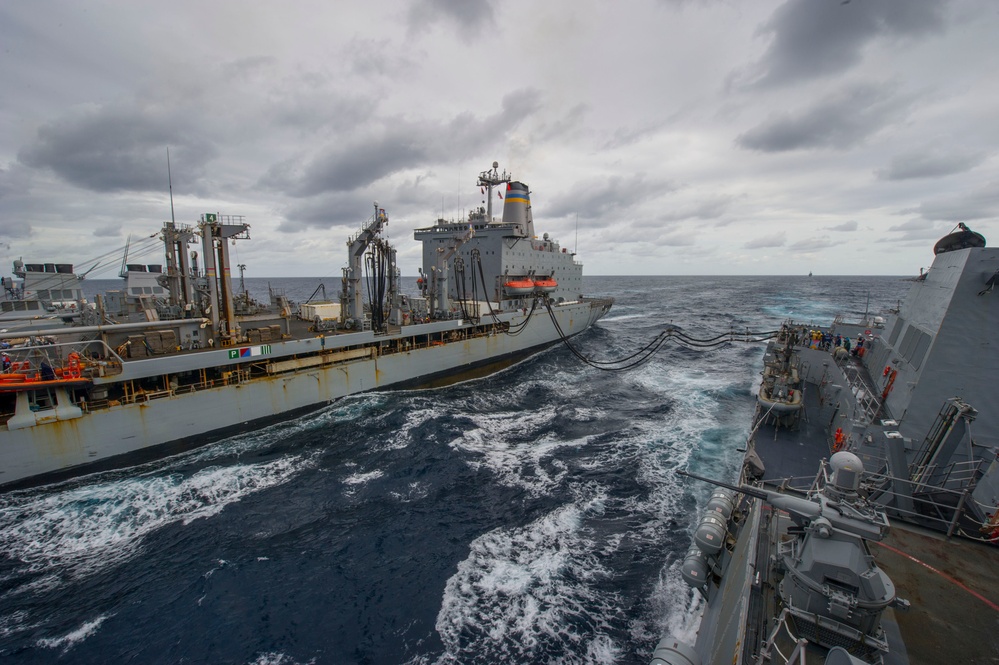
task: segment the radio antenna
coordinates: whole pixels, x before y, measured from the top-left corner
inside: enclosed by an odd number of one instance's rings
[[[171,222],[175,223],[174,205],[172,191],[172,177],[170,163],[169,151],[169,147],[167,147],[168,175],[169,191],[171,210]]]

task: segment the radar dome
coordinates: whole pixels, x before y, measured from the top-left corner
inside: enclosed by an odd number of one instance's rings
[[[855,493],[859,488],[864,469],[863,463],[859,457],[853,453],[846,451],[841,451],[832,455],[830,462],[832,473],[831,483],[838,491],[846,493]]]

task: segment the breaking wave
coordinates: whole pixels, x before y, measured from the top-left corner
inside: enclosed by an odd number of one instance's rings
[[[187,523],[216,515],[227,506],[252,494],[285,482],[309,463],[302,457],[292,456],[265,463],[205,468],[189,476],[178,473],[148,477],[125,478],[102,484],[90,484],[42,493],[18,493],[0,497],[0,555],[25,564],[24,571],[35,574],[80,577],[131,558],[141,551],[143,539],[151,533],[173,523]],[[30,585],[8,593],[30,591]]]

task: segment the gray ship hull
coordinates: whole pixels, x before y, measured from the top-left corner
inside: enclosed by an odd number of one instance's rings
[[[301,369],[190,392],[154,395],[143,401],[86,412],[81,416],[3,431],[0,458],[0,485],[27,484],[54,479],[52,474],[75,475],[91,469],[125,465],[141,454],[206,441],[229,432],[250,428],[255,424],[319,407],[345,396],[373,390],[424,385],[442,377],[458,375],[484,365],[517,360],[559,342],[560,336],[548,315],[532,316],[522,332],[514,336],[500,332],[383,355],[376,353],[332,365],[312,366],[303,361]],[[610,301],[582,300],[551,308],[566,338],[583,332],[609,310]],[[278,359],[297,352],[304,340],[272,343],[271,357]],[[317,338],[307,341],[318,347],[323,341]],[[384,339],[408,334],[405,330]],[[192,364],[197,354],[185,357]],[[163,362],[167,358],[139,362]],[[174,357],[172,366],[182,361]]]

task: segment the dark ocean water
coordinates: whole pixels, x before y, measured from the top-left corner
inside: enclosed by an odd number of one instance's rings
[[[676,467],[733,480],[749,425],[763,345],[754,343],[698,352],[667,345],[652,362],[626,374],[604,373],[584,366],[560,345],[488,378],[434,390],[372,393],[347,398],[313,414],[141,467],[0,496],[0,658],[10,663],[216,663],[288,665],[302,663],[646,663],[662,632],[693,637],[698,607],[677,570],[706,490],[676,477]],[[890,277],[597,277],[585,279],[586,293],[616,298],[610,315],[575,341],[582,353],[601,359],[620,357],[643,345],[671,322],[700,337],[735,329],[773,330],[784,318],[827,324],[835,314],[862,315],[869,295],[871,312],[897,304],[908,284]],[[294,298],[306,299],[320,280],[269,280]],[[265,294],[268,280],[247,280],[250,291]]]

